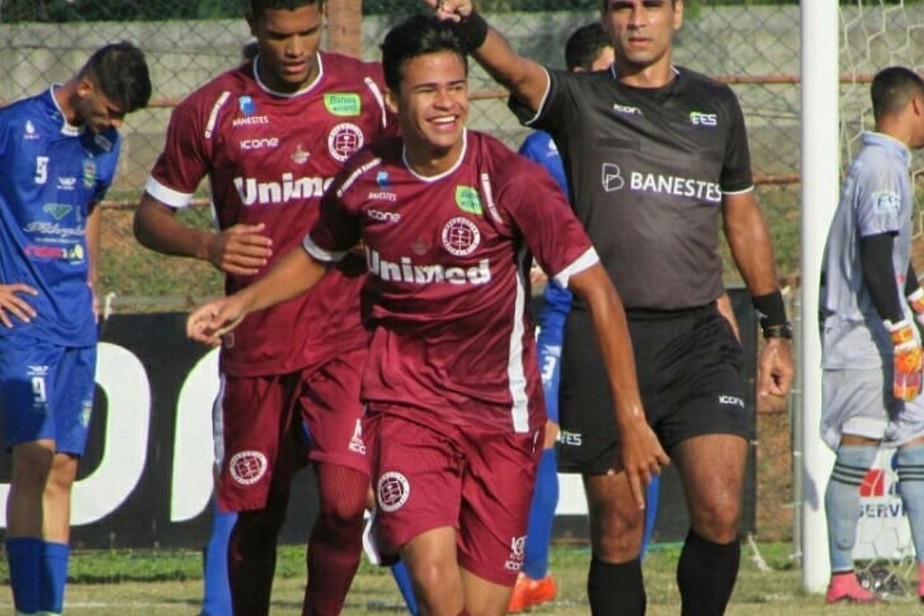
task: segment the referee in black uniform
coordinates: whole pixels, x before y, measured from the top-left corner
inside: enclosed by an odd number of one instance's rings
[[[670,454],[682,477],[691,523],[676,572],[685,616],[723,614],[734,586],[740,562],[738,531],[748,438],[741,371],[741,348],[727,321],[717,311],[715,301],[723,292],[722,263],[718,253],[718,219],[721,212],[724,234],[761,318],[765,344],[759,361],[759,395],[786,395],[792,383],[791,331],[777,282],[769,233],[754,196],[746,131],[738,100],[727,86],[671,63],[672,37],[683,19],[683,0],[601,0],[601,20],[614,45],[616,61],[608,72],[578,73],[550,70],[520,56],[475,12],[471,0],[426,0],[439,16],[453,21],[475,59],[512,92],[511,107],[524,124],[551,133],[562,155],[574,205],[626,306],[648,429],[634,416],[613,416],[612,396],[592,334],[592,314],[577,301],[566,325],[561,378],[561,470],[582,473],[589,505],[593,554],[587,587],[593,614],[644,614],[646,601],[639,554],[643,525],[644,485]],[[651,445],[652,432],[664,450]]]

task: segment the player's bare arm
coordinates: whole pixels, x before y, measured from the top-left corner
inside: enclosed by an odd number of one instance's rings
[[[619,433],[623,468],[626,473],[633,496],[640,509],[644,508],[646,488],[653,474],[660,474],[660,467],[669,463],[669,459],[647,422],[638,387],[634,357],[625,312],[621,301],[602,265],[598,264],[569,278],[569,288],[587,302],[610,379],[615,403],[615,419]]]
[[[752,296],[764,295],[778,289],[772,246],[768,229],[753,192],[723,196],[723,215],[724,231],[735,262]],[[790,341],[783,338],[772,338],[767,340],[761,352],[758,367],[758,394],[762,396],[770,395],[781,396],[788,394],[792,384],[794,372]]]
[[[38,296],[38,291],[31,286],[21,283],[6,285],[0,285],[0,322],[8,329],[13,328],[15,323],[14,318],[23,323],[28,323],[38,314],[28,301],[20,296],[25,295]]]
[[[548,88],[548,75],[541,65],[516,53],[505,38],[495,29],[488,26],[487,36],[477,48],[469,50],[472,56],[495,80],[506,88],[532,111],[538,112]],[[424,0],[440,19],[463,23],[470,18],[476,7],[470,0]],[[472,19],[483,19],[480,15]]]
[[[139,242],[147,248],[169,255],[189,257],[207,261],[222,272],[245,276],[255,275],[266,266],[272,255],[272,240],[263,233],[265,225],[238,224],[221,231],[209,231],[192,228],[180,222],[176,217],[176,210],[145,193],[136,211],[134,219],[134,233]]]
[[[94,204],[92,208],[87,220],[85,230],[89,263],[87,283],[91,290],[92,296],[92,308],[95,319],[98,323],[100,314],[100,306],[97,294],[99,251],[101,227],[101,209],[99,204]]]
[[[736,339],[740,342],[740,333],[739,328],[732,304],[729,296],[727,293],[723,293],[716,301],[718,311],[726,320],[732,329]]]
[[[321,279],[326,271],[325,265],[311,257],[302,247],[297,247],[285,255],[274,265],[266,276],[232,295],[206,304],[195,310],[187,319],[187,336],[195,340],[213,346],[219,344],[222,336],[232,330],[250,313],[270,307],[295,297],[307,291]]]

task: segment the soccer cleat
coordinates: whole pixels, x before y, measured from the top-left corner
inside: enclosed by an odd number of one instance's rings
[[[557,594],[557,587],[554,579],[550,573],[543,578],[538,580],[531,579],[521,572],[517,579],[508,607],[508,613],[517,613],[538,605],[554,600]]]
[[[863,603],[872,603],[878,601],[878,597],[873,593],[861,586],[853,571],[838,573],[832,575],[826,594],[825,599],[826,603],[831,604],[838,602]]]

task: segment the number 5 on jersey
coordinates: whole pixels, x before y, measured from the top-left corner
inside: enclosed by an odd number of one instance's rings
[[[37,156],[36,161],[35,184],[45,184],[47,180],[49,157],[45,156]]]

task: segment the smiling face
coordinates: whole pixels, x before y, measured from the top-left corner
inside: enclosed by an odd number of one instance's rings
[[[317,53],[321,39],[323,17],[321,2],[291,10],[279,9],[265,9],[259,17],[248,16],[251,32],[256,37],[259,50],[258,69],[261,80],[271,89],[278,92],[294,92],[304,87],[314,79],[318,72]]]
[[[402,77],[398,93],[388,89],[387,102],[397,114],[401,133],[404,139],[408,160],[417,171],[431,175],[447,170],[459,159],[463,145],[462,135],[468,118],[469,108],[467,76],[465,64],[458,54],[452,51],[437,51],[408,58],[404,63]]]
[[[652,71],[669,71],[670,66],[673,32],[681,27],[683,18],[683,0],[609,0],[605,6],[602,15],[602,23],[609,34],[614,46],[617,72],[621,77]]]

